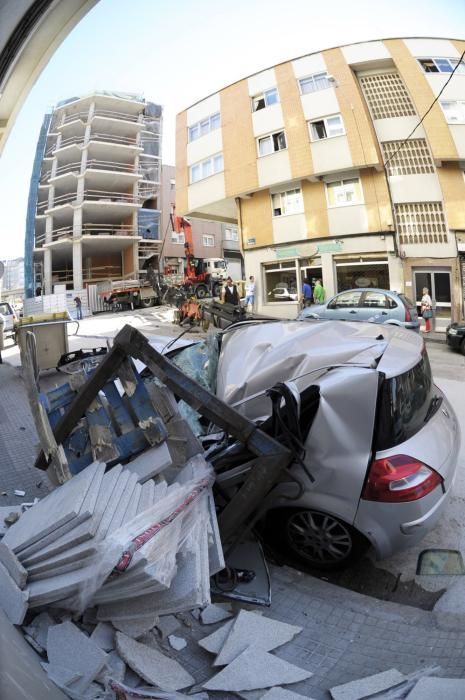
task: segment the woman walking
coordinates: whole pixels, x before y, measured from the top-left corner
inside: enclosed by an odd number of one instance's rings
[[[428,288],[424,287],[423,290],[423,295],[421,301],[421,314],[425,321],[425,328],[424,332],[428,334],[431,330],[431,319],[433,314],[432,309],[432,301]]]

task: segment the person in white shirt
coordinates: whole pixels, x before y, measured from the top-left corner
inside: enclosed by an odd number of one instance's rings
[[[431,320],[433,313],[433,306],[431,297],[429,294],[429,289],[425,287],[423,290],[423,295],[421,299],[421,314],[425,321],[425,333],[429,333],[431,330]]]
[[[246,308],[252,312],[254,307],[255,293],[255,289],[256,287],[255,283],[254,276],[250,276],[248,282],[245,286],[246,297],[245,302]]]

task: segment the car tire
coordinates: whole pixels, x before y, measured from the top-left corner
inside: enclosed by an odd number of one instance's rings
[[[464,356],[465,354],[465,338],[461,341],[460,347],[460,351]]]
[[[203,285],[199,285],[195,290],[195,294],[198,299],[205,299],[208,293],[207,287]]]
[[[291,564],[324,571],[342,569],[354,562],[368,549],[369,543],[363,535],[340,519],[327,513],[311,509],[299,508],[285,508],[271,510],[267,515],[265,530],[265,538],[270,546],[278,549],[279,553]]]
[[[140,309],[141,308],[149,308],[155,306],[155,298],[151,297],[153,298],[141,298],[139,302]]]

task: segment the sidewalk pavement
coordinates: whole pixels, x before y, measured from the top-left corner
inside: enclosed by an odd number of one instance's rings
[[[318,700],[328,700],[331,687],[395,667],[404,674],[431,666],[441,666],[441,672],[434,675],[465,678],[465,630],[458,632],[441,630],[435,622],[434,613],[407,606],[381,601],[337,586],[289,568],[272,566],[272,606],[265,614],[276,619],[303,627],[303,632],[292,641],[275,652],[278,656],[313,673],[312,678],[292,686],[293,691]],[[19,368],[4,363],[0,368],[0,492],[0,505],[16,504],[46,495],[49,486],[45,473],[34,469],[33,465],[38,441]],[[204,650],[193,644],[178,657],[199,683],[211,675],[211,659]],[[26,497],[15,497],[12,492],[18,488],[25,489]],[[232,695],[218,695],[218,700]]]

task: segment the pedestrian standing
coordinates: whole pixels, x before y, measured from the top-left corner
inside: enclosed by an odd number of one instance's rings
[[[421,314],[425,321],[425,328],[424,332],[428,334],[431,330],[431,319],[433,315],[433,306],[431,297],[429,294],[429,289],[425,287],[423,289],[423,295],[421,301]]]
[[[313,298],[316,304],[323,304],[325,300],[325,297],[326,293],[324,288],[320,279],[317,279],[313,290]]]
[[[303,308],[310,306],[312,302],[312,287],[310,282],[308,278],[304,278],[302,289],[302,295],[301,300]]]
[[[253,311],[254,306],[255,294],[255,290],[256,286],[255,283],[254,276],[250,276],[245,288],[246,294],[245,305],[248,310]]]
[[[78,320],[82,320],[82,302],[79,296],[75,296],[74,300],[76,307],[76,319]]]
[[[226,281],[226,284],[223,290],[223,302],[235,305],[239,305],[239,294],[236,286],[233,282],[232,278],[229,276]]]

